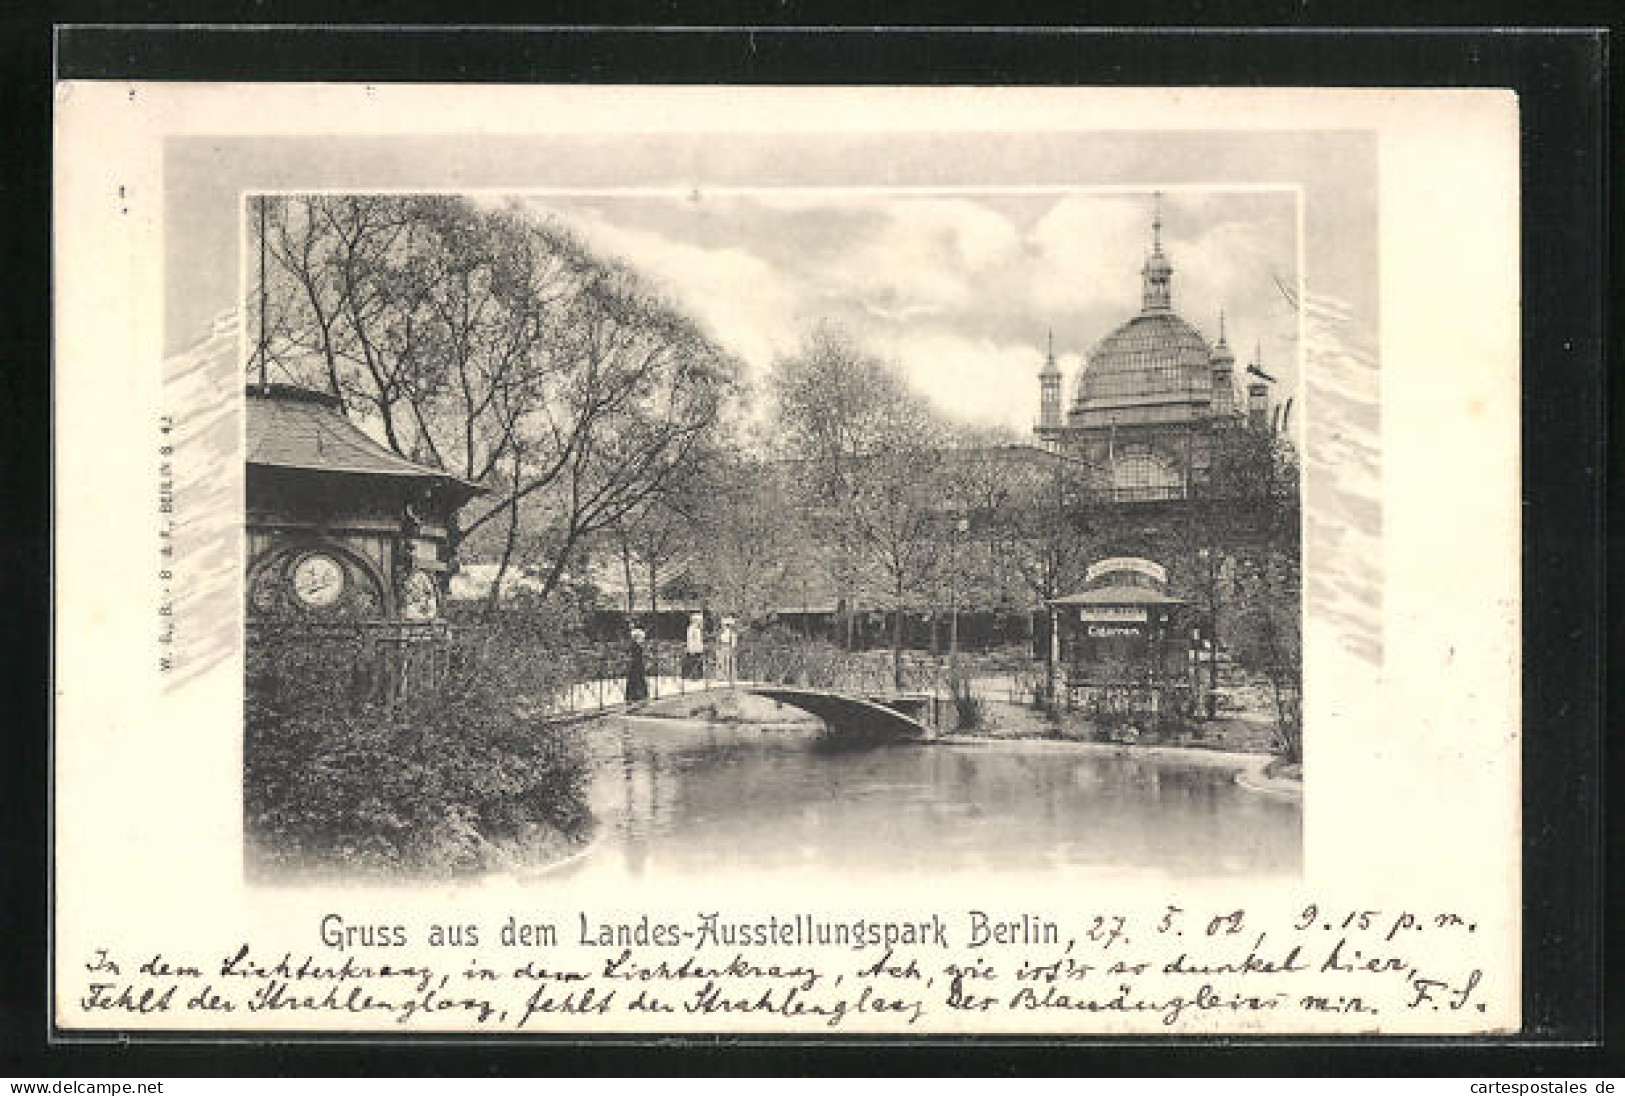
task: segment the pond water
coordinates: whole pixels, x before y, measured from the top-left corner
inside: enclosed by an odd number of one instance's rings
[[[614,868],[634,874],[715,870],[882,870],[892,873],[1057,869],[1193,877],[1297,874],[1302,870],[1300,805],[1236,785],[1236,764],[1126,749],[1111,750],[1051,742],[905,743],[837,747],[813,730],[787,730],[671,719],[617,718],[585,727],[593,762],[589,802],[597,824],[593,846],[560,872]]]

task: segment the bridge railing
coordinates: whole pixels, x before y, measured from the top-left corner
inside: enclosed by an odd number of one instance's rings
[[[348,691],[361,701],[396,701],[477,672],[501,682],[521,710],[548,717],[591,714],[625,705],[632,653],[629,642],[559,635],[520,622],[471,619],[436,625],[373,627],[363,624],[273,637],[256,628],[249,635],[254,675],[273,674],[294,650],[300,663],[325,664],[349,682]],[[869,697],[890,697],[900,692],[931,695],[934,705],[947,703],[952,694],[948,656],[905,650],[901,663],[901,688],[895,683],[891,653],[886,650],[850,651],[830,642],[774,632],[744,632],[738,639],[731,682],[776,684]],[[684,676],[684,644],[680,641],[648,642],[643,647],[644,673],[650,700],[726,686],[714,638],[709,638],[699,678]],[[976,656],[961,655],[960,671],[973,677],[1002,672]]]
[[[772,636],[750,636],[740,643],[736,658],[737,678],[743,680],[864,695],[896,692],[889,657],[883,652],[849,652],[831,644],[814,640],[787,640]]]
[[[596,643],[557,647],[537,652],[531,660],[535,676],[522,675],[515,681],[516,691],[527,698],[532,709],[552,715],[585,714],[626,705],[628,681],[633,659],[629,644]],[[643,649],[643,673],[648,699],[658,699],[718,687],[714,664],[708,659],[698,678],[685,675],[683,644],[648,644]]]

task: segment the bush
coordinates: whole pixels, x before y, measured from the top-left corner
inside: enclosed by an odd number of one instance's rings
[[[971,679],[962,673],[951,672],[948,679],[949,690],[957,718],[956,729],[960,731],[975,730],[983,725],[986,717],[986,706],[982,698],[975,693]]]
[[[559,847],[585,838],[592,824],[586,805],[587,764],[576,731],[528,721],[513,708],[502,662],[517,649],[509,642],[488,645],[504,657],[480,657],[476,646],[440,650],[442,668],[434,681],[410,681],[405,696],[391,698],[367,635],[358,628],[341,632],[272,633],[258,630],[249,637],[245,698],[244,777],[245,828],[259,867],[334,868],[452,874],[480,871],[510,864],[528,849]]]
[[[1051,712],[1057,708],[1049,694],[1048,666],[1043,664],[1035,664],[1028,660],[1017,663],[1012,672],[1012,701],[1021,703],[1035,711]]]
[[[1093,687],[1088,694],[1083,708],[1088,720],[1100,736],[1113,740],[1139,740],[1146,735],[1164,739],[1182,733],[1190,733],[1196,726],[1189,711],[1190,697],[1168,683],[1143,679]]]
[[[1272,747],[1282,761],[1288,764],[1301,763],[1303,758],[1303,737],[1301,703],[1301,694],[1294,690],[1278,690],[1277,720],[1272,739]]]
[[[738,678],[793,686],[859,693],[892,691],[889,663],[882,661],[883,655],[872,658],[861,652],[849,652],[826,640],[800,636],[779,626],[745,633],[741,638],[737,655]]]

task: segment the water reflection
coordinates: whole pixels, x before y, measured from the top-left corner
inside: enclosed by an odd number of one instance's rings
[[[1231,767],[1130,752],[1108,752],[1037,743],[938,745],[903,744],[837,749],[810,733],[666,720],[617,720],[599,723],[588,732],[594,768],[589,795],[600,838],[584,861],[637,873],[716,869],[882,869],[896,874],[945,870],[1028,871],[1045,868],[1151,872],[1183,877],[1298,873],[1301,863],[1301,815],[1298,806],[1238,788]]]

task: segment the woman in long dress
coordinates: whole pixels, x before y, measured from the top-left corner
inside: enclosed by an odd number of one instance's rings
[[[644,641],[645,635],[641,629],[633,628],[630,635],[627,676],[625,690],[625,698],[628,703],[648,700],[649,694],[645,663]]]
[[[727,616],[722,619],[721,629],[718,636],[718,677],[730,684],[734,682],[736,675],[736,659],[737,635],[733,617]]]
[[[701,679],[704,674],[704,661],[705,643],[703,614],[693,612],[690,616],[686,636],[686,646],[684,663],[684,676],[691,680]]]

